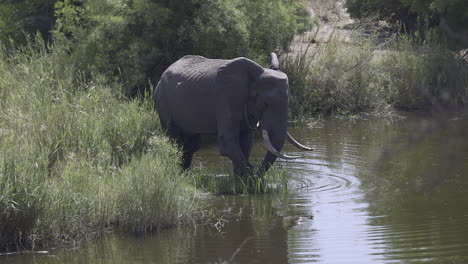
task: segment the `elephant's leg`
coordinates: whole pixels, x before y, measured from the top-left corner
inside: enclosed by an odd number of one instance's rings
[[[182,161],[182,167],[185,171],[186,170],[191,166],[192,159],[195,152],[199,150],[201,145],[201,138],[200,134],[184,134],[182,137],[183,144],[182,147],[183,152]]]
[[[184,133],[182,129],[174,125],[167,121],[165,128],[163,125],[163,129],[165,129],[167,136],[175,141],[175,142],[182,150],[182,159],[180,165],[185,170],[189,168],[194,154],[201,146],[201,136],[198,134],[192,134]],[[163,124],[163,122],[160,123]]]
[[[245,130],[240,132],[240,144],[242,151],[244,155],[247,160],[249,159],[252,148],[254,141],[254,132],[251,130]]]
[[[254,141],[254,133],[251,129],[247,130],[241,131],[240,136],[240,144],[243,155],[244,153],[245,161],[245,165],[240,168],[245,170],[245,172],[241,172],[241,174],[246,174],[250,175],[253,171],[253,167],[249,161],[249,159],[253,145]]]
[[[219,136],[220,153],[224,156],[230,158],[233,164],[234,169],[234,173],[243,177],[249,174],[251,170],[252,166],[248,160],[247,156],[244,153],[241,144],[241,139],[238,127],[233,127],[232,129],[227,131],[223,134]]]

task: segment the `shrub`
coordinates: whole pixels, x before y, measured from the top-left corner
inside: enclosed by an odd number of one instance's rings
[[[99,0],[95,1],[81,1],[63,0],[56,3],[57,26],[54,33],[55,38],[68,44],[75,60],[85,73],[92,76],[97,72],[112,80],[121,79],[125,82],[126,95],[132,95],[146,87],[149,79],[155,81],[168,66],[185,54],[196,54],[216,58],[228,58],[243,56],[266,61],[267,54],[276,49],[287,49],[295,33],[306,30],[310,27],[309,16],[302,2],[297,0],[253,1],[228,1],[224,0],[202,1],[168,1],[164,2],[152,0],[118,1]]]
[[[17,1],[9,0],[0,2],[0,41],[6,43],[9,39],[13,40],[16,44],[21,43],[25,43],[28,35],[34,35],[38,32],[45,38],[49,37],[49,31],[53,28],[55,21],[53,16],[54,12],[54,2],[57,0],[32,0],[28,1],[22,0]]]

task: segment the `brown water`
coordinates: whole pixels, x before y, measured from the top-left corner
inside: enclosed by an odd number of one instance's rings
[[[305,143],[314,147],[315,151],[307,154],[295,150],[292,146],[286,146],[285,153],[305,155],[302,159],[275,164],[287,168],[291,179],[289,192],[280,194],[214,197],[212,204],[219,212],[218,220],[189,229],[182,228],[170,230],[145,238],[126,237],[111,233],[103,239],[76,249],[50,251],[46,254],[25,254],[18,256],[0,256],[0,263],[315,263],[468,263],[468,117],[435,119],[418,117],[392,122],[373,120],[361,120],[353,121],[333,120],[299,125],[290,129],[291,133]],[[205,163],[230,163],[218,156],[215,146],[203,149],[197,156],[197,161]],[[260,159],[264,150],[259,144],[254,151],[254,158]]]

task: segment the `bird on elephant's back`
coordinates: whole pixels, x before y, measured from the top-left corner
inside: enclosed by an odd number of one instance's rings
[[[312,149],[302,145],[292,138],[288,131],[288,118],[289,88],[287,75],[280,71],[276,54],[272,52],[270,69],[264,68],[252,60],[241,57],[230,60],[210,59],[194,55],[185,56],[170,66],[162,75],[154,93],[154,98],[161,125],[167,136],[174,140],[182,149],[183,154],[181,164],[184,169],[189,169],[194,153],[201,147],[201,134],[216,134],[218,138],[219,149],[221,154],[231,159],[236,174],[245,175],[252,171],[253,167],[249,161],[249,156],[253,145],[255,129],[261,128],[264,142],[268,150],[260,166],[260,171],[264,172],[268,170],[277,158],[289,159],[298,158],[285,155],[281,153],[286,138],[294,145],[302,150],[311,151]]]

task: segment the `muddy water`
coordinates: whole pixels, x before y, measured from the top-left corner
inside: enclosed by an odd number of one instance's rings
[[[295,150],[292,146],[286,146],[285,152],[292,155],[299,154],[304,155],[302,159],[275,164],[287,168],[291,179],[288,193],[253,196],[225,196],[213,198],[212,206],[217,209],[217,219],[193,229],[179,228],[146,238],[126,237],[114,234],[78,249],[52,250],[47,254],[29,254],[8,257],[0,256],[0,263],[362,263],[468,263],[468,117],[454,117],[432,118],[415,117],[390,123],[376,120],[360,120],[354,121],[332,120],[297,125],[289,131],[302,141],[314,147],[315,151],[305,154]],[[210,163],[225,163],[228,167],[230,162],[218,156],[214,146],[206,148],[197,155],[197,162]],[[253,155],[258,161],[264,151],[262,145],[257,145]]]

